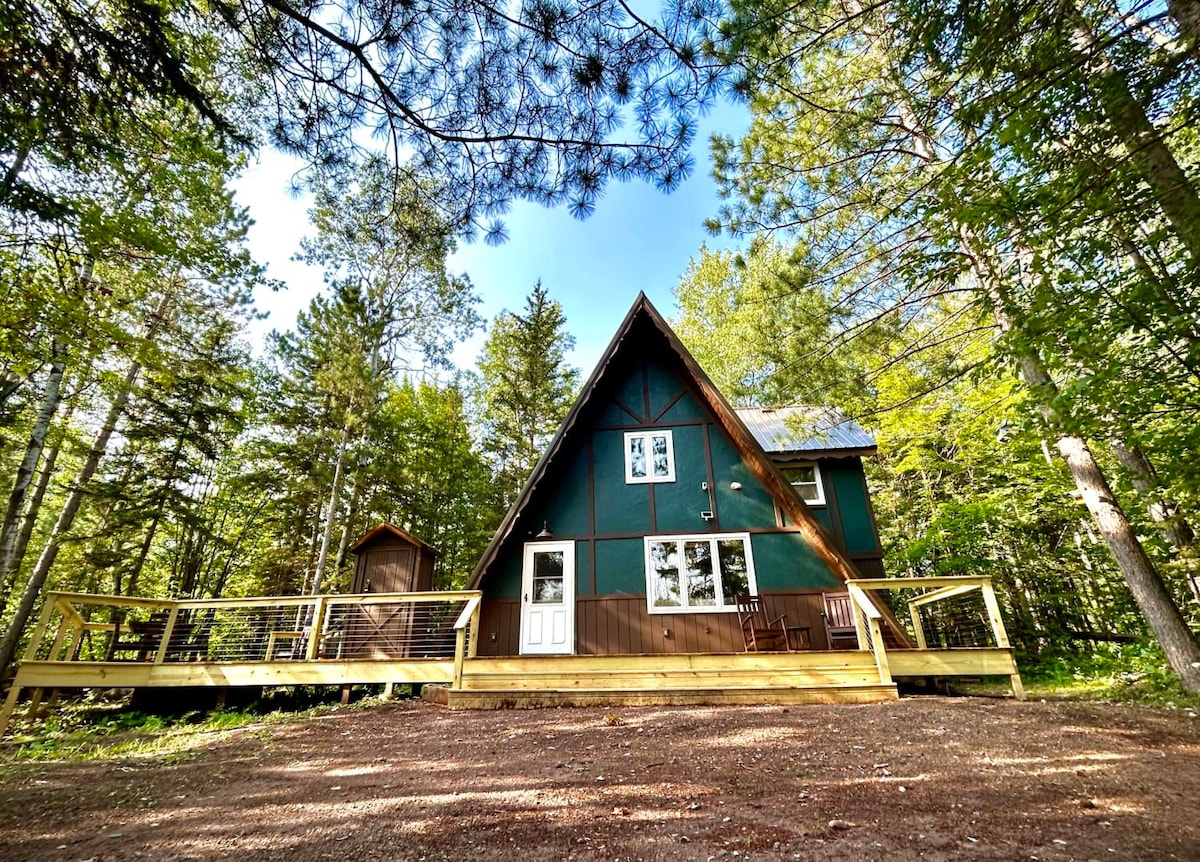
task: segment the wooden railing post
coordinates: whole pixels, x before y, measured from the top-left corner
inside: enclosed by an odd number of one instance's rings
[[[456,640],[452,688],[458,689],[462,687],[463,666],[469,650],[470,657],[474,657],[477,644],[477,635],[481,598],[478,593],[470,594],[454,625]],[[467,632],[468,626],[472,629],[469,648],[468,645]]]
[[[989,578],[980,586],[985,606],[998,647],[1010,649],[1011,647],[991,580]],[[1025,700],[1025,691],[1018,671],[1010,675],[1010,681],[1014,697],[1019,700]]]
[[[859,650],[870,650],[870,635],[868,630],[864,627],[861,610],[866,598],[856,585],[847,584],[847,591],[851,598],[851,606],[857,641]]]
[[[479,632],[481,613],[481,602],[477,601],[472,614],[470,624],[470,636],[468,653],[468,657],[473,658],[477,657],[477,650],[479,638]]]
[[[919,649],[927,649],[928,647],[920,615],[919,606],[911,602],[908,605],[911,620],[913,624],[917,645]]]
[[[881,683],[890,685],[893,681],[879,619],[877,616],[869,619],[869,625],[874,654]]]
[[[457,689],[462,689],[462,680],[466,639],[466,627],[457,628],[456,635],[456,640],[452,688]]]
[[[315,603],[308,643],[306,649],[306,660],[312,661],[317,659],[322,634],[324,630],[327,596],[318,596]]]
[[[47,657],[47,661],[57,661],[65,639],[67,630],[70,625],[70,617],[63,612],[54,639]],[[53,602],[57,606],[58,602]]]
[[[48,598],[43,605],[38,621],[32,634],[23,659],[27,661],[36,659],[37,652],[45,636],[52,615],[56,608],[56,601],[52,598]]]
[[[156,652],[153,662],[155,664],[160,664],[164,663],[168,652],[169,644],[175,628],[179,612],[179,606],[175,605],[170,608],[161,637],[161,642]]]

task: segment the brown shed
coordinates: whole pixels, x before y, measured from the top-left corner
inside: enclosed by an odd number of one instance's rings
[[[351,550],[357,557],[351,593],[415,592],[431,591],[433,587],[433,568],[437,552],[425,543],[390,523],[381,523],[360,539]]]

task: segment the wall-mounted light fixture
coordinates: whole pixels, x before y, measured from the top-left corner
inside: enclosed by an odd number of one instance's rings
[[[734,491],[738,491],[742,490],[742,483],[737,481],[733,481],[730,485],[730,489]]]
[[[544,521],[542,530],[534,536],[534,540],[548,540],[553,538],[553,534],[547,522]]]

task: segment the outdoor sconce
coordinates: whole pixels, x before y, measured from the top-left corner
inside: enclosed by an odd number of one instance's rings
[[[742,483],[736,481],[732,481],[729,488],[733,491],[738,491],[742,490]]]
[[[548,540],[553,538],[553,534],[547,522],[544,521],[542,530],[534,536],[534,540]]]

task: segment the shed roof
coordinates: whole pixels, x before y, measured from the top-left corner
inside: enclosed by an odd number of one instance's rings
[[[875,441],[859,424],[834,407],[811,405],[793,405],[782,407],[752,407],[736,408],[736,412],[761,447],[769,454],[796,454],[838,456],[873,454],[878,450]]]
[[[392,524],[384,521],[368,532],[351,547],[350,551],[356,553],[365,545],[369,544],[381,537],[386,536],[397,538],[424,549],[435,555],[437,551],[426,543]]]

